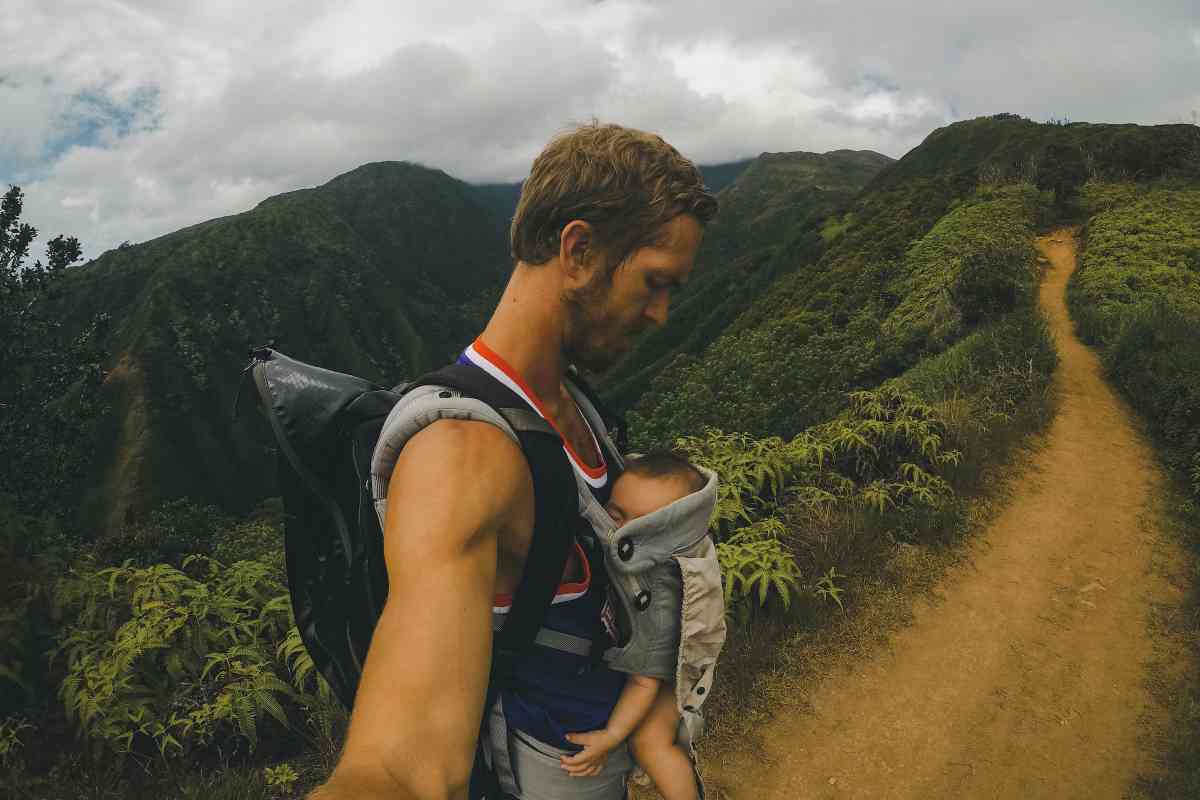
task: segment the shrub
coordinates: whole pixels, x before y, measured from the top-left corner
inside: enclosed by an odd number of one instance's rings
[[[786,610],[803,576],[793,549],[810,547],[814,538],[828,545],[831,531],[865,515],[895,519],[920,509],[939,509],[953,492],[939,472],[959,461],[960,453],[944,445],[945,426],[936,410],[915,395],[892,386],[849,394],[850,408],[834,420],[801,433],[789,441],[776,437],[761,439],[709,429],[701,436],[680,438],[675,445],[694,462],[718,472],[721,488],[712,523],[724,573],[726,601],[733,604],[754,596],[761,607],[774,596]],[[827,597],[830,588],[819,579],[806,588]]]
[[[1162,183],[1145,186],[1089,184],[1084,195],[1098,211],[1089,221],[1086,251],[1068,289],[1068,303],[1084,339],[1099,346],[1108,377],[1147,419],[1167,461],[1187,475],[1193,467],[1193,454],[1200,449],[1200,339],[1200,274],[1193,266],[1200,243],[1200,189],[1185,184]]]
[[[21,753],[25,745],[21,735],[35,727],[22,717],[13,715],[0,720],[0,766],[7,768],[14,768],[21,759]]]
[[[284,681],[288,677],[286,639],[291,623],[289,599],[276,565],[248,559],[229,566],[203,556],[190,556],[179,568],[169,565],[106,567],[82,563],[56,585],[56,599],[65,617],[73,620],[64,627],[55,656],[65,658],[66,675],[58,695],[77,729],[110,751],[121,753],[152,748],[167,758],[229,743],[254,749],[261,740],[260,725],[266,723],[284,732],[294,731],[287,710],[301,701],[300,690]]]
[[[718,555],[722,572],[726,609],[732,610],[740,606],[744,600],[755,598],[760,607],[767,605],[769,595],[778,598],[785,610],[790,607],[792,597],[799,589],[799,581],[802,576],[793,556],[785,549],[781,541],[786,529],[778,519],[771,517],[737,530],[726,540],[718,544]]]
[[[230,526],[216,534],[213,538],[212,555],[214,559],[227,564],[243,560],[253,560],[258,559],[277,560],[282,556],[283,534],[281,525],[268,519],[259,518],[244,521]]]

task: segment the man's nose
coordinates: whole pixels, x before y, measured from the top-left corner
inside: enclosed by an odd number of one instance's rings
[[[663,326],[667,321],[669,314],[670,295],[666,292],[660,292],[654,297],[647,307],[645,312],[645,316],[654,322],[659,327]]]

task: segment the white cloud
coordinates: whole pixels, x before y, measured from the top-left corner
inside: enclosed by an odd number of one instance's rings
[[[825,106],[829,101],[820,94],[829,88],[828,79],[810,58],[801,53],[791,53],[778,46],[741,53],[722,41],[702,41],[693,44],[667,47],[664,53],[689,88],[701,95],[717,95],[726,102],[745,106],[749,110],[765,116],[776,115],[786,108],[793,113],[809,111]]]
[[[316,184],[373,159],[414,159],[468,180],[516,180],[552,132],[593,115],[660,132],[695,160],[708,163],[770,151],[870,148],[899,157],[936,127],[954,119],[1008,110],[1030,116],[1154,123],[1186,116],[1200,104],[1197,12],[1178,2],[1097,6],[1084,0],[899,4],[884,0],[779,4],[773,0],[603,0],[517,0],[511,3],[259,0],[252,13],[231,0],[10,0],[0,28],[0,178],[19,181],[26,190],[27,218],[50,236],[62,231],[80,236],[89,256],[126,239],[140,241],[208,218],[245,210],[270,194]]]

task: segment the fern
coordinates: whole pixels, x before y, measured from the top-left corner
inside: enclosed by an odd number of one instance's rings
[[[291,638],[294,627],[279,564],[269,561],[240,561],[228,566],[206,556],[184,558],[181,568],[160,564],[137,568],[129,564],[101,569],[83,561],[58,583],[54,595],[61,614],[74,621],[64,627],[52,656],[65,662],[66,674],[58,692],[61,703],[81,735],[87,735],[117,753],[151,747],[163,757],[179,757],[233,736],[253,750],[260,740],[264,719],[284,730],[292,729],[290,711],[313,703],[303,680],[291,682],[290,663],[301,663],[299,637]],[[317,692],[328,689],[318,680]]]
[[[737,531],[728,540],[718,544],[717,549],[724,585],[725,604],[729,608],[745,598],[756,597],[760,606],[765,605],[772,591],[787,609],[790,605],[792,593],[796,591],[801,574],[793,556],[784,549],[780,537],[787,532],[780,520],[771,518]]]

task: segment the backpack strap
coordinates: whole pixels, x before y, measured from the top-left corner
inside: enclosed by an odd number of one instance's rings
[[[546,613],[551,604],[574,540],[573,531],[580,523],[574,472],[563,449],[562,440],[548,423],[530,410],[522,399],[478,368],[467,364],[453,364],[422,377],[405,387],[407,394],[426,386],[440,386],[436,404],[454,404],[453,392],[458,392],[464,402],[472,399],[483,402],[505,424],[496,426],[510,429],[527,460],[534,489],[535,517],[534,529],[522,576],[513,597],[513,603],[504,625],[494,639],[494,651],[503,658],[525,649],[534,642]],[[496,424],[498,420],[482,415],[463,416],[452,412],[451,417],[476,419]],[[386,496],[386,487],[377,487],[377,496]]]

